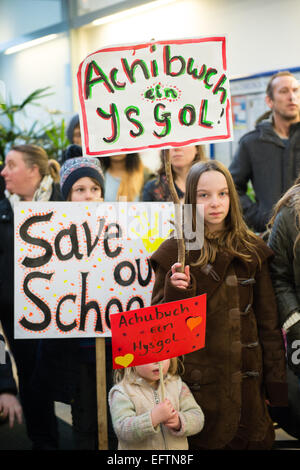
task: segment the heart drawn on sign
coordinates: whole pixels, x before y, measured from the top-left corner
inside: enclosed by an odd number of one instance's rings
[[[186,323],[188,327],[191,331],[197,327],[197,326],[201,324],[202,320],[202,317],[200,316],[196,316],[198,317],[190,317],[186,319]]]
[[[123,356],[117,356],[115,359],[115,363],[120,365],[124,367],[126,367],[133,361],[134,357],[134,355],[129,353]]]

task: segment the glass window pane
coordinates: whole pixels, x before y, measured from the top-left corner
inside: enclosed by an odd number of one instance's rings
[[[61,0],[1,0],[0,5],[0,42],[5,42],[10,41],[17,37],[27,34],[46,27],[51,26],[62,21],[62,17]]]
[[[77,15],[79,16],[96,11],[97,10],[104,8],[112,7],[112,6],[120,4],[121,7],[125,7],[122,4],[126,3],[126,0],[77,0]]]

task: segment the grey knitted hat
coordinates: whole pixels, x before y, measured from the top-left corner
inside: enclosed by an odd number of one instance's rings
[[[97,158],[89,157],[75,157],[77,158],[67,159],[61,168],[60,173],[60,185],[62,194],[65,200],[66,200],[71,189],[74,184],[77,180],[81,178],[86,177],[94,178],[99,184],[102,190],[102,194],[104,194],[104,178],[100,163]]]

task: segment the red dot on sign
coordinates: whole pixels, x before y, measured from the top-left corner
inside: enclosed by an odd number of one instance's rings
[[[113,291],[114,289],[115,288],[110,288],[110,291]]]

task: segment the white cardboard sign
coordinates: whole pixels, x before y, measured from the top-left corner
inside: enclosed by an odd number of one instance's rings
[[[150,255],[170,233],[174,226],[170,222],[174,217],[174,207],[172,203],[87,203],[53,202],[33,203],[23,202],[15,205],[15,338],[99,337],[111,336],[109,316],[114,313],[150,306],[154,278],[154,274],[149,262]]]
[[[226,36],[212,36],[199,38],[163,41],[107,47],[89,55],[79,66],[77,77],[80,106],[80,116],[83,151],[86,156],[107,156],[114,154],[136,152],[147,149],[156,149],[232,140],[232,122],[230,108],[230,96],[226,57]]]

